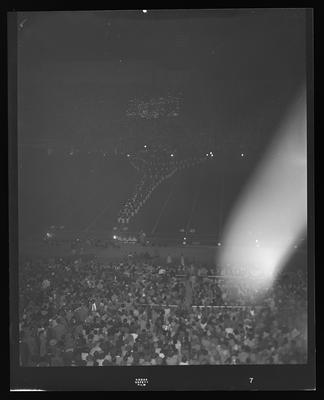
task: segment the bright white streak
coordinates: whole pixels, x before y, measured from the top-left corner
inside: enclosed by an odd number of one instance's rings
[[[239,200],[231,215],[225,230],[219,264],[223,270],[223,275],[232,275],[234,270],[240,269],[240,277],[235,281],[257,290],[259,294],[271,286],[278,273],[285,265],[294,250],[294,244],[306,230],[307,220],[307,178],[306,121],[306,95],[304,90],[298,97],[278,130],[276,138],[258,169],[247,186],[243,195]],[[258,279],[252,279],[251,275],[258,276]]]

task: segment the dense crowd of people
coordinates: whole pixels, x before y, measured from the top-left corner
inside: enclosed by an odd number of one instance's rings
[[[206,160],[206,157],[193,157],[186,159],[175,159],[173,153],[164,149],[156,148],[152,148],[149,150],[145,149],[137,153],[135,157],[130,158],[130,162],[140,173],[140,180],[137,184],[131,196],[122,207],[118,215],[117,222],[120,224],[128,224],[132,218],[136,215],[149,199],[153,193],[163,181],[172,177],[177,171],[194,166]]]
[[[180,107],[180,102],[181,100],[179,96],[166,95],[168,96],[161,96],[157,98],[153,97],[145,100],[142,98],[135,98],[130,101],[129,107],[126,112],[127,117],[137,117],[147,119],[157,119],[163,117],[176,117],[179,115]]]
[[[23,366],[99,366],[231,364],[278,364],[306,362],[307,349],[306,340],[306,281],[302,273],[283,275],[263,297],[254,303],[244,297],[244,292],[240,293],[241,301],[233,303],[228,293],[227,277],[218,277],[217,267],[204,265],[177,263],[166,265],[162,261],[147,254],[141,254],[114,261],[99,262],[95,257],[74,257],[46,260],[23,260],[20,265],[19,284],[20,302],[19,307],[20,361]]]

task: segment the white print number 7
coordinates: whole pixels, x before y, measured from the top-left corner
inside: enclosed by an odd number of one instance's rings
[[[254,378],[252,377],[249,378],[250,383],[252,383]]]

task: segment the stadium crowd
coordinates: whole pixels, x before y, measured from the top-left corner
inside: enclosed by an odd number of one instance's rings
[[[141,177],[132,194],[122,207],[118,215],[117,222],[120,224],[128,224],[132,218],[136,215],[149,199],[154,191],[163,181],[172,177],[177,171],[194,166],[206,160],[204,157],[191,157],[187,159],[175,159],[173,153],[163,148],[151,148],[149,151],[145,150],[138,152],[135,157],[131,157],[129,160],[133,167],[140,172]]]
[[[295,321],[302,321],[301,316],[306,314],[306,285],[302,275],[298,273],[295,277],[283,276],[262,300],[247,307],[233,306],[227,295],[227,287],[214,269],[201,265],[175,265],[171,269],[147,254],[132,256],[118,261],[100,262],[94,258],[83,259],[74,257],[48,260],[25,260],[20,267],[20,316],[19,321],[20,343],[20,361],[22,366],[90,366],[161,365],[301,363],[306,361],[306,336],[302,322],[300,327]]]

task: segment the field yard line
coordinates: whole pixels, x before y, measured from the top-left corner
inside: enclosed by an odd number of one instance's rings
[[[160,214],[159,214],[155,224],[151,232],[151,234],[154,234],[156,230],[162,215],[171,197],[173,193],[173,189],[172,189],[169,194],[169,195],[163,205],[161,209]]]
[[[197,190],[197,193],[193,201],[193,202],[190,214],[186,227],[186,233],[190,227],[190,225],[192,218],[193,213],[196,207],[197,202],[201,191],[201,183],[202,181],[201,176],[202,174],[200,172],[200,177]]]
[[[223,178],[223,176],[220,182],[219,199],[219,206],[218,225],[218,235],[220,239],[222,237],[223,219],[223,209],[225,186],[225,182]]]
[[[83,231],[84,232],[88,231],[91,226],[95,224],[94,223],[98,220],[98,218],[105,214],[111,204],[110,205],[110,201],[107,206],[98,214],[97,215],[92,221]]]
[[[189,229],[192,218],[193,213],[197,203],[200,192],[201,191],[198,191],[194,199],[191,210],[190,214],[186,227],[186,231],[188,231],[188,229]]]

